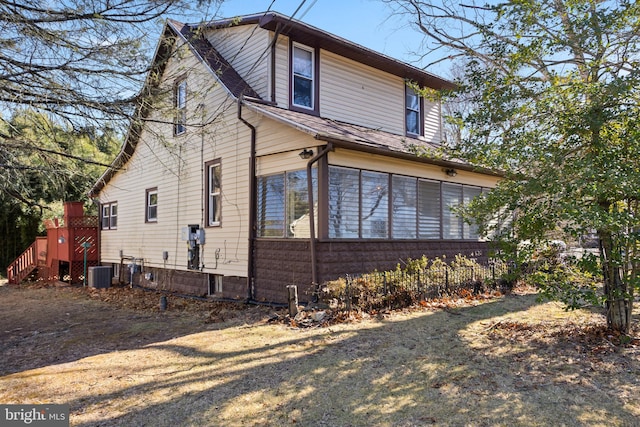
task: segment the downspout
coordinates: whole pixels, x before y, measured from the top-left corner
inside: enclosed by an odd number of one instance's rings
[[[249,175],[250,179],[249,188],[249,229],[248,252],[247,294],[248,301],[254,300],[254,266],[255,262],[254,258],[255,240],[256,208],[257,210],[256,199],[256,128],[248,122],[242,116],[242,107],[243,97],[239,96],[237,103],[237,118],[249,128],[251,132],[250,155]]]
[[[311,269],[313,290],[312,301],[317,303],[319,292],[319,285],[317,269],[316,249],[315,240],[316,242],[315,227],[315,215],[313,193],[312,170],[313,164],[326,155],[329,151],[333,151],[333,145],[330,141],[318,154],[309,160],[307,164],[307,186],[309,210],[310,242]]]

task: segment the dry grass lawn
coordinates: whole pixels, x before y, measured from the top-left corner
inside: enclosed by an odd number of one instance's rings
[[[602,328],[603,316],[591,311],[564,312],[557,303],[538,303],[534,294],[524,292],[447,309],[421,308],[325,327],[299,329],[274,320],[274,310],[265,307],[237,308],[169,297],[169,311],[159,312],[157,294],[129,289],[103,291],[58,287],[0,286],[0,403],[68,403],[71,409],[71,426],[585,426],[640,426],[640,343],[635,340],[625,346],[616,346]]]

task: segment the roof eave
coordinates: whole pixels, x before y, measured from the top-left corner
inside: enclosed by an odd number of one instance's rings
[[[294,38],[299,42],[310,46],[327,50],[342,56],[417,83],[421,86],[439,90],[454,90],[458,87],[452,82],[421,69],[342,38],[302,22],[276,12],[259,13],[231,19],[226,19],[204,24],[207,28],[221,28],[239,25],[256,24],[262,28],[273,31],[280,27],[280,34]]]

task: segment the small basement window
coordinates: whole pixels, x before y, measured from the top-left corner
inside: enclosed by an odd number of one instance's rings
[[[223,292],[222,283],[222,275],[210,274],[208,275],[209,279],[209,286],[208,295],[215,295],[220,294]]]

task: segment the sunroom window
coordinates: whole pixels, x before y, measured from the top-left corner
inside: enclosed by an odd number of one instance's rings
[[[462,185],[446,183],[442,183],[442,197],[443,207],[442,212],[443,224],[443,239],[461,239],[463,236],[463,221],[457,214],[455,211],[463,202],[462,191]]]
[[[329,236],[333,238],[359,238],[359,233],[360,191],[359,170],[339,167],[331,167],[329,175]]]
[[[306,170],[301,170],[271,175],[258,177],[257,190],[257,237],[281,237],[304,238],[310,237],[308,191]],[[317,200],[317,186],[316,169],[312,169],[312,186],[314,190],[314,200]],[[317,211],[314,219],[317,222]]]
[[[438,240],[442,239],[451,240],[477,240],[479,236],[476,225],[464,223],[456,209],[464,203],[468,203],[482,192],[482,187],[473,186],[385,173],[355,169],[339,166],[329,166],[328,234],[330,238],[343,239],[371,239],[380,238]]]
[[[421,239],[441,239],[441,213],[442,213],[440,188],[441,182],[437,181],[422,180],[418,180],[418,237]]]
[[[392,179],[392,237],[396,239],[412,239],[416,238],[416,225],[417,217],[416,194],[416,178],[394,175]]]
[[[368,171],[362,171],[361,176],[362,196],[362,200],[361,204],[362,208],[361,216],[362,238],[388,238],[388,193],[389,175],[385,173],[381,173]]]

